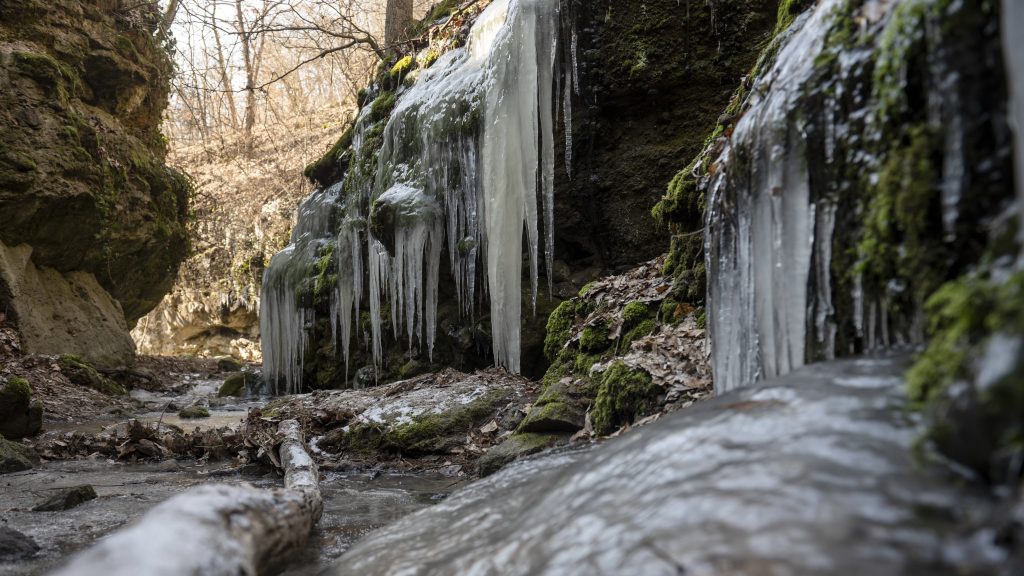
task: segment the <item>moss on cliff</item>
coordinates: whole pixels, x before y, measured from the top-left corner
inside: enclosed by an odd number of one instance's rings
[[[100,11],[90,3],[77,0],[56,0],[43,8],[29,0],[5,1],[0,22],[0,44],[11,47],[10,58],[0,59],[4,74],[0,89],[0,153],[0,210],[5,215],[0,240],[9,245],[31,244],[34,263],[62,271],[87,270],[120,302],[129,325],[154,306],[167,292],[188,249],[186,228],[191,184],[185,176],[163,164],[166,152],[159,125],[167,100],[172,63],[166,50],[155,42],[149,27],[159,13],[141,5],[130,18],[120,13]]]

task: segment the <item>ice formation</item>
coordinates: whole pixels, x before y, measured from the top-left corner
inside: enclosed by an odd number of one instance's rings
[[[393,335],[432,354],[436,328],[438,291],[442,253],[446,248],[460,309],[467,316],[482,296],[489,298],[495,363],[513,372],[519,371],[524,231],[532,291],[536,298],[541,241],[546,265],[550,267],[553,250],[554,133],[555,67],[559,3],[547,0],[495,0],[476,18],[467,46],[447,53],[420,74],[413,86],[401,89],[375,157],[376,172],[371,173],[360,154],[374,120],[367,105],[357,120],[353,142],[354,167],[347,176],[348,196],[320,190],[302,206],[292,245],[274,258],[264,278],[263,319],[264,373],[268,382],[284,381],[287,392],[301,388],[303,359],[313,318],[311,308],[296,302],[296,287],[313,274],[312,266],[326,241],[332,244],[339,279],[330,296],[334,341],[342,349],[347,373],[353,334],[357,335],[362,299],[369,300],[370,344],[376,364],[381,365],[386,304],[389,308]],[[576,82],[566,79],[566,90]]]
[[[1018,200],[1018,206],[1024,207],[1024,43],[1020,39],[1019,33],[1024,27],[1024,4],[1017,0],[1002,0],[1003,44],[1010,95],[1010,120],[1014,131],[1015,165],[1015,177]],[[1018,264],[1024,268],[1024,253],[1022,253],[1022,261]],[[1021,225],[1021,234],[1024,235],[1024,224]],[[1020,216],[1024,221],[1024,212]]]
[[[830,243],[833,208],[811,202],[807,161],[801,150],[803,142],[799,127],[790,123],[791,114],[814,67],[813,55],[821,52],[835,0],[828,0],[808,17],[780,51],[773,68],[758,81],[750,107],[735,128],[731,141],[717,161],[729,169],[719,171],[710,185],[707,246],[709,289],[708,323],[713,342],[712,353],[716,390],[723,392],[755,380],[786,373],[804,364],[808,301],[808,281],[811,274],[829,276],[828,262],[817,261],[818,271],[811,268],[817,239]],[[821,290],[820,316],[814,319],[827,332],[829,290]],[[819,256],[830,256],[819,248]]]

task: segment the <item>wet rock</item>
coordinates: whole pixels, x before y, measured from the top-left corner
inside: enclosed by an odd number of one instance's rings
[[[113,396],[124,396],[128,394],[127,390],[119,384],[103,376],[92,366],[75,355],[66,354],[59,357],[58,364],[62,373],[74,384],[90,388],[105,394]]]
[[[15,377],[7,381],[0,390],[0,434],[7,438],[16,439],[36,434],[41,430],[43,409],[41,403],[32,399],[32,390],[28,382],[22,378]]]
[[[223,384],[218,391],[217,398],[232,397],[241,397],[246,395],[247,390],[257,384],[261,378],[258,374],[241,371],[230,374],[225,380]]]
[[[554,445],[561,438],[557,435],[547,434],[523,433],[512,435],[500,444],[489,449],[478,462],[478,472],[480,476],[487,476],[497,471],[512,462],[528,455],[534,454]]]
[[[210,417],[209,409],[199,406],[190,406],[179,411],[178,416],[184,419],[193,419],[206,418]]]
[[[556,574],[579,571],[591,574],[814,574],[847,575],[922,573],[994,573],[987,559],[966,560],[945,555],[965,510],[982,515],[996,506],[988,494],[965,491],[942,474],[930,473],[914,461],[911,448],[920,431],[907,417],[902,375],[907,363],[897,359],[857,359],[806,368],[779,379],[705,401],[592,447],[524,459],[451,495],[443,505],[403,519],[361,540],[327,573],[372,575],[415,571],[425,566],[438,573]]]
[[[35,465],[39,463],[38,455],[30,448],[19,443],[7,440],[0,434],[0,474],[15,472],[31,469]]]
[[[22,533],[7,527],[0,526],[0,562],[12,562],[29,558],[36,555],[40,549],[37,543],[31,538]]]
[[[583,428],[585,421],[585,407],[572,397],[567,383],[558,382],[547,387],[519,426],[518,431],[532,433],[569,432],[574,432]]]
[[[97,498],[97,495],[93,487],[89,485],[83,485],[60,490],[58,493],[54,494],[39,504],[32,508],[33,511],[41,512],[48,511],[64,511],[78,506],[90,500]]]

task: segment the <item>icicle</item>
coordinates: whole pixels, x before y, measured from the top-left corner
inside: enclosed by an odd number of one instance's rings
[[[1024,42],[1020,42],[1020,31],[1024,29],[1024,4],[1017,0],[1002,0],[1002,31],[1004,58],[1006,63],[1007,75],[1010,97],[1010,119],[1014,134],[1015,178],[1018,201],[1018,209],[1022,223],[1020,227],[1021,239],[1024,243]],[[1024,250],[1019,258],[1019,266],[1024,269]]]
[[[723,166],[711,184],[706,241],[709,284],[709,329],[713,340],[712,357],[717,392],[724,392],[758,379],[787,373],[805,363],[808,321],[808,283],[815,244],[823,257],[821,242],[832,242],[828,214],[823,214],[822,229],[818,230],[819,217],[811,200],[807,163],[799,127],[790,125],[793,100],[813,70],[814,55],[821,50],[835,0],[821,4],[780,51],[772,69],[759,82],[749,108],[736,127],[730,143],[717,162]],[[824,313],[831,306],[827,301],[818,303]]]

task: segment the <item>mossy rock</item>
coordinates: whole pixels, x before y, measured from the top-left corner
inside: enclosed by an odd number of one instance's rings
[[[32,449],[19,443],[8,440],[0,434],[0,474],[16,472],[30,469],[39,463],[39,457]]]
[[[259,379],[258,375],[242,371],[229,374],[219,389],[217,396],[221,398],[226,397],[241,397],[246,395],[247,385],[255,384]]]
[[[574,432],[582,429],[585,423],[585,407],[575,400],[565,384],[558,382],[547,387],[535,403],[517,429],[518,433],[535,433]]]
[[[178,416],[183,419],[198,419],[210,417],[210,413],[207,408],[200,406],[190,406],[179,411]]]
[[[651,376],[642,370],[631,369],[624,362],[616,362],[604,373],[592,413],[592,420],[595,432],[600,435],[610,434],[623,425],[628,424],[650,413],[656,408],[660,392],[660,388],[652,383]]]
[[[25,379],[18,377],[13,377],[0,390],[0,434],[8,438],[17,439],[38,433],[42,428],[42,421],[43,411],[41,403],[37,400],[33,401],[31,387]]]
[[[230,357],[224,357],[217,360],[217,371],[227,373],[240,371],[244,364],[238,359]]]
[[[512,462],[528,455],[534,454],[553,446],[564,437],[554,434],[515,433],[500,444],[491,448],[480,458],[477,464],[479,476],[486,476],[492,474]]]
[[[96,369],[77,356],[66,354],[58,357],[58,365],[62,374],[70,381],[76,385],[90,388],[107,395],[114,396],[125,396],[129,393],[123,386],[99,374]]]

